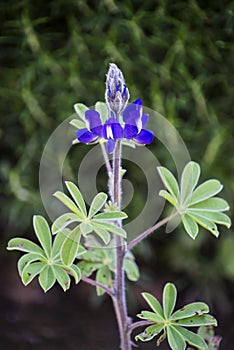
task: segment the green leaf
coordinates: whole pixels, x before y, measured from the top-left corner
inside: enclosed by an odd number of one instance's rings
[[[128,216],[124,212],[120,211],[112,211],[108,212],[104,212],[96,215],[92,218],[96,221],[97,220],[108,220],[106,221],[110,220],[113,221],[127,218]]]
[[[199,228],[197,224],[189,215],[185,214],[182,219],[183,224],[186,231],[189,235],[191,238],[195,239],[197,237],[199,230]]]
[[[200,225],[209,231],[216,237],[220,236],[219,235],[219,232],[217,227],[216,224],[208,220],[201,216],[200,216],[193,212],[187,214],[191,217],[190,218],[194,220]]]
[[[47,257],[50,258],[52,243],[52,241],[50,229],[48,224],[44,217],[43,217],[39,215],[34,215],[33,220],[33,226],[37,237],[43,248],[45,252]]]
[[[60,256],[63,263],[68,266],[73,264],[74,260],[75,260],[79,245],[81,235],[80,228],[79,226],[78,226],[70,232],[69,236],[65,239],[61,248],[61,251]]]
[[[86,235],[90,234],[93,230],[93,225],[92,227],[91,223],[87,222],[82,222],[80,226],[81,231],[82,235],[86,236]]]
[[[173,310],[175,306],[177,295],[177,291],[175,285],[171,283],[167,283],[164,288],[163,293],[163,305],[164,315],[166,319],[169,319]]]
[[[25,267],[22,271],[21,277],[24,285],[28,285],[35,277],[36,276],[43,270],[46,265],[44,262],[35,262],[30,264],[25,266]]]
[[[164,316],[162,308],[160,304],[156,298],[149,293],[142,293],[143,298],[145,299],[148,304],[152,309],[154,312],[160,316],[161,316],[162,320],[164,320]]]
[[[189,318],[181,319],[176,321],[176,325],[180,326],[191,327],[198,327],[204,325],[208,326],[209,325],[217,326],[217,322],[215,318],[213,316],[209,315],[196,315],[198,316],[187,317]]]
[[[28,265],[33,262],[40,260],[40,256],[34,253],[29,253],[22,256],[21,257],[18,261],[17,266],[20,277],[22,274],[23,269]]]
[[[94,225],[93,226],[94,232],[99,236],[106,245],[110,242],[110,238],[111,238],[109,233],[105,229],[98,227]]]
[[[174,206],[178,205],[177,204],[177,200],[175,200],[175,198],[169,193],[165,190],[160,190],[159,195],[160,196],[167,200],[170,203]]]
[[[77,186],[73,183],[69,181],[65,181],[66,186],[71,195],[78,207],[81,212],[85,217],[87,216],[87,212],[85,203],[82,195],[80,191]]]
[[[100,101],[96,102],[95,106],[95,110],[99,113],[101,118],[102,124],[106,123],[105,122],[108,118],[109,114],[107,106],[105,102],[101,102]]]
[[[78,263],[78,267],[80,268],[82,276],[83,275],[89,277],[91,274],[102,266],[103,266],[103,264],[99,262],[82,261]]]
[[[55,276],[51,267],[51,266],[46,265],[43,270],[40,272],[39,277],[39,283],[43,290],[46,292],[55,284],[56,280]]]
[[[184,339],[181,335],[177,330],[176,328],[170,325],[170,326],[167,327],[167,334],[168,342],[171,348],[171,349],[176,350],[183,350],[186,348],[186,344]]]
[[[125,257],[124,262],[124,269],[126,273],[129,280],[132,281],[136,281],[138,280],[140,276],[138,267],[134,260],[126,259]]]
[[[203,339],[198,335],[197,334],[190,331],[182,327],[176,327],[176,328],[182,336],[187,343],[192,346],[195,347],[200,350],[209,350],[207,345]]]
[[[191,210],[196,209],[194,210],[209,211],[216,212],[229,210],[229,206],[227,202],[221,198],[217,198],[211,198],[193,205],[188,208]]]
[[[68,229],[64,229],[64,230],[58,233],[55,238],[53,244],[52,251],[51,256],[52,254],[52,258],[56,258],[59,254],[63,243],[70,233],[71,231]]]
[[[196,188],[197,189],[193,192],[190,203],[190,206],[194,204],[198,203],[214,196],[220,192],[222,190],[223,186],[218,180],[212,179],[206,181]]]
[[[140,340],[144,342],[146,341],[150,341],[151,340],[156,336],[163,330],[164,326],[165,325],[159,324],[155,325],[152,325],[146,328],[143,333],[138,334],[135,338],[136,340]]]
[[[7,249],[10,250],[17,250],[25,252],[34,253],[35,253],[44,258],[46,258],[46,257],[42,249],[36,244],[32,242],[27,239],[21,238],[13,238],[8,242],[8,246]]]
[[[94,216],[104,205],[105,204],[108,197],[105,193],[101,192],[94,197],[94,198],[91,204],[89,211],[88,217],[90,218]]]
[[[199,164],[192,161],[185,166],[181,178],[181,186],[180,184],[181,192],[181,204],[187,203],[191,200],[191,196],[195,187],[196,187],[198,181],[200,176],[200,168]]]
[[[194,215],[195,214],[208,220],[211,221],[215,222],[215,223],[224,225],[228,228],[232,227],[231,226],[231,220],[226,214],[218,212],[212,212],[200,211],[192,210],[192,214]],[[188,211],[189,213],[189,210]]]
[[[156,323],[160,323],[164,324],[165,322],[165,318],[160,315],[150,311],[148,311],[142,310],[144,311],[140,311],[142,312],[136,316],[142,319],[148,320]]]
[[[79,116],[79,117],[85,121],[85,113],[89,108],[85,105],[81,103],[76,103],[74,106],[75,111]]]
[[[167,189],[171,194],[174,198],[175,200],[178,198],[179,194],[179,190],[177,182],[174,176],[167,168],[163,167],[157,167],[157,169],[162,181]]]
[[[76,128],[77,129],[81,129],[86,128],[86,124],[85,122],[78,119],[73,119],[68,123],[70,124]]]
[[[114,224],[106,222],[98,221],[97,222],[93,220],[92,221],[92,225],[97,227],[102,228],[110,232],[123,237],[126,238],[127,234],[125,230],[123,228],[119,227]]]
[[[175,320],[189,317],[202,314],[207,313],[209,312],[209,308],[206,303],[200,302],[195,302],[185,306],[179,310],[178,310],[172,315],[170,319],[173,320]]]
[[[81,221],[84,220],[84,216],[72,200],[65,194],[62,192],[58,191],[53,194],[58,200],[59,200],[67,207],[77,215],[81,220]]]
[[[54,273],[56,279],[64,291],[68,290],[70,286],[70,277],[68,275],[63,269],[56,265],[52,265],[52,269]]]
[[[81,272],[78,266],[74,264],[72,265],[68,267],[66,267],[68,266],[64,267],[66,271],[69,271],[71,273],[75,280],[75,283],[78,284],[81,278]]]
[[[111,273],[107,266],[103,265],[97,272],[96,277],[96,281],[103,284],[103,285],[108,286],[110,285],[111,279]],[[96,287],[97,293],[98,297],[99,296],[105,293],[105,292],[102,288],[98,287]]]
[[[58,217],[54,222],[52,226],[52,234],[56,234],[61,231],[65,229],[66,227],[72,223],[77,222],[82,222],[83,218],[83,216],[81,220],[80,215],[78,218],[77,214],[71,213],[65,213]]]

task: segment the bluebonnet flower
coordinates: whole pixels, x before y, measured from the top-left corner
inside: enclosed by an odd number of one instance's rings
[[[101,118],[98,112],[93,110],[87,110],[85,114],[86,123],[87,127],[76,131],[76,135],[78,140],[82,143],[93,143],[99,139],[103,139],[107,141],[106,148],[108,153],[112,153],[115,148],[116,140],[121,140],[125,138],[128,140],[132,140],[139,144],[149,144],[154,140],[154,135],[152,131],[144,129],[147,123],[148,119],[148,115],[146,114],[142,115],[142,100],[138,99],[128,106],[127,106],[123,112],[123,127],[118,120],[112,117],[110,118],[102,125]]]

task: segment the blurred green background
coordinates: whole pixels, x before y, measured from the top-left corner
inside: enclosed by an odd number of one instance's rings
[[[212,177],[218,178],[225,186],[222,196],[230,202],[232,217],[234,193],[234,154],[234,1],[155,1],[151,0],[118,2],[113,0],[90,1],[68,0],[46,1],[18,1],[8,0],[0,3],[1,29],[0,73],[1,119],[0,127],[1,153],[0,166],[1,188],[1,267],[4,272],[9,265],[15,269],[16,256],[5,252],[5,245],[11,236],[32,234],[31,222],[33,213],[44,214],[38,187],[38,170],[43,149],[49,136],[60,123],[73,113],[73,103],[81,102],[91,106],[98,100],[103,100],[105,89],[104,80],[110,61],[118,64],[124,75],[133,100],[141,97],[145,106],[150,107],[165,116],[175,126],[187,145],[193,160],[200,162],[202,169],[202,180]],[[136,250],[137,258],[141,266],[142,278],[135,289],[147,286],[153,290],[161,287],[164,282],[170,279],[176,283],[184,302],[201,297],[211,304],[212,310],[220,321],[220,328],[217,332],[224,337],[222,349],[232,350],[233,337],[229,323],[234,316],[233,294],[234,290],[234,238],[232,230],[221,229],[222,235],[217,241],[207,232],[201,232],[195,243],[180,229],[170,235],[159,234],[152,237]],[[152,149],[162,164],[171,167],[166,151],[155,143]],[[144,199],[139,194],[132,214],[142,208]],[[86,148],[81,146],[78,157],[86,153]]]

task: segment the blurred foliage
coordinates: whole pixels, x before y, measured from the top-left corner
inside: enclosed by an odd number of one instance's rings
[[[0,164],[2,207],[2,231],[5,239],[31,229],[31,218],[34,213],[44,214],[38,190],[38,169],[43,148],[52,131],[65,119],[73,113],[73,103],[80,102],[90,105],[103,98],[105,88],[104,81],[109,62],[116,62],[124,73],[132,98],[142,97],[145,106],[149,106],[165,116],[174,124],[186,143],[194,161],[200,162],[202,169],[202,180],[212,177],[220,179],[225,185],[223,196],[232,205],[234,197],[234,159],[233,155],[234,133],[234,102],[234,46],[233,42],[234,1],[179,1],[160,0],[130,1],[103,0],[99,1],[67,0],[33,2],[9,0],[0,4],[1,28],[1,79],[0,94],[2,100],[0,134],[2,154]],[[151,263],[182,275],[180,289],[191,282],[204,292],[209,286],[209,293],[218,293],[225,297],[222,284],[225,279],[234,281],[234,260],[232,255],[234,244],[231,233],[224,229],[220,240],[211,239],[209,235],[200,234],[199,241],[193,242],[180,230],[171,236],[156,235],[151,239],[154,249],[147,243],[138,249],[138,253],[147,249]],[[166,151],[155,142],[154,151],[163,165],[171,167]],[[138,193],[135,213],[144,205],[144,195]],[[78,158],[87,150],[84,146],[80,146]],[[74,149],[70,154],[75,155]]]

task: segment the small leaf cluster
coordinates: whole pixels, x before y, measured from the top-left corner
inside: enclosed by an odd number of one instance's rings
[[[163,340],[167,338],[169,345],[172,350],[182,350],[186,349],[186,343],[200,350],[208,350],[208,347],[203,338],[197,334],[186,329],[188,327],[211,326],[217,326],[217,322],[213,316],[208,315],[209,309],[205,303],[201,302],[196,302],[189,304],[174,312],[177,295],[177,291],[175,285],[171,283],[167,283],[164,288],[163,293],[163,308],[157,299],[149,293],[144,293],[142,294],[144,298],[153,311],[143,311],[137,316],[140,318],[147,321],[152,324],[149,326],[141,333],[136,336],[136,340],[149,341],[163,332],[157,341],[157,345],[159,346]]]
[[[204,327],[206,326],[200,326],[198,330],[198,335],[204,339],[208,346],[209,350],[217,350],[219,349],[222,338],[221,336],[215,334],[214,330],[212,326]]]
[[[45,292],[49,290],[55,283],[57,281],[65,292],[70,286],[70,274],[74,277],[76,284],[80,281],[81,276],[80,269],[74,264],[66,264],[60,256],[60,249],[66,238],[69,230],[62,231],[57,235],[52,244],[52,235],[47,221],[41,216],[38,215],[33,217],[33,226],[37,237],[41,245],[41,246],[25,238],[14,238],[9,241],[7,249],[10,250],[18,250],[27,253],[21,257],[18,262],[18,271],[24,285],[27,285],[37,276],[40,285]]]
[[[92,248],[86,251],[78,258],[83,259],[77,264],[83,275],[88,277],[94,272],[96,271],[96,281],[103,284],[108,287],[113,287],[113,274],[115,271],[115,253],[113,248],[104,249],[96,248]],[[123,267],[127,276],[130,281],[137,281],[139,278],[139,270],[132,253],[129,250],[124,257],[124,263]],[[97,295],[101,295],[105,293],[103,289],[97,286]]]
[[[86,208],[85,202],[80,191],[76,185],[70,181],[66,181],[65,184],[72,198],[71,200],[65,193],[58,191],[54,193],[54,196],[62,202],[70,211],[57,218],[53,224],[52,229],[53,234],[55,234],[72,224],[77,224],[71,235],[69,242],[70,246],[66,250],[73,251],[73,259],[74,261],[79,244],[79,240],[81,235],[85,237],[92,233],[93,233],[103,241],[106,245],[110,243],[111,238],[111,234],[119,235],[125,238],[126,234],[125,230],[113,223],[114,222],[127,218],[127,216],[123,211],[119,211],[115,208],[111,208],[107,205],[105,212],[98,213],[106,203],[108,197],[105,193],[101,192],[96,195],[93,200],[88,212]]]
[[[167,190],[161,190],[159,194],[174,206],[176,210],[181,217],[183,225],[187,233],[194,239],[197,237],[199,230],[199,225],[212,233],[216,237],[220,236],[219,235],[217,224],[224,225],[229,228],[231,225],[231,219],[225,214],[223,212],[229,209],[228,203],[223,199],[215,196],[222,190],[223,186],[218,180],[212,179],[208,180],[196,187],[200,176],[200,165],[192,161],[185,166],[181,178],[179,185],[172,173],[166,167],[158,167],[159,174]]]

